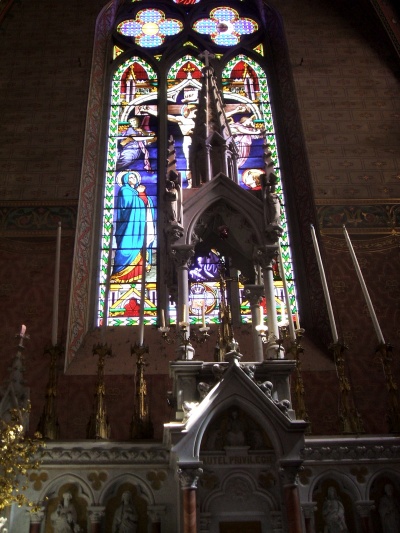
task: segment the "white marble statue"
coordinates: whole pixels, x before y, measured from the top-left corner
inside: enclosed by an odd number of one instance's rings
[[[80,533],[81,529],[77,522],[77,514],[76,509],[72,501],[72,494],[68,491],[62,494],[63,499],[58,505],[56,510],[51,514],[51,522],[53,529],[53,533]]]
[[[393,485],[387,483],[384,488],[384,493],[380,500],[379,505],[379,512],[381,519],[383,533],[400,533],[400,517],[399,506],[394,497],[394,492]]]
[[[342,503],[338,497],[335,487],[331,486],[328,489],[326,498],[323,505],[323,516],[325,524],[324,533],[348,533],[347,526],[345,520],[345,512],[344,507]]]
[[[114,516],[112,529],[112,533],[137,533],[138,516],[132,500],[132,495],[128,490],[122,493],[121,499],[121,503],[117,509]]]

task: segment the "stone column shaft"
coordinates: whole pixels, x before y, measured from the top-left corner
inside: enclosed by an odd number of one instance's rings
[[[249,301],[251,310],[252,320],[252,334],[253,340],[254,358],[253,360],[257,362],[263,362],[263,345],[261,337],[256,329],[260,322],[260,315],[261,317],[260,309],[261,309],[260,305],[264,292],[264,287],[261,285],[247,285],[244,287],[244,291]]]
[[[183,520],[183,533],[197,533],[197,485],[199,478],[204,471],[196,465],[190,466],[186,464],[184,468],[179,468],[178,473],[182,490]]]
[[[297,475],[302,462],[301,460],[283,460],[280,465],[281,469],[280,473],[283,480],[284,495],[286,512],[287,513],[288,533],[303,533],[302,522],[302,518],[299,493],[296,481]]]

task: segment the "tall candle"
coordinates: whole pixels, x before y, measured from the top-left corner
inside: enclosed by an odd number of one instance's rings
[[[147,245],[147,222],[144,228],[144,238],[142,250],[142,269],[141,292],[140,308],[139,319],[139,345],[143,347],[144,341],[144,308],[145,304],[146,274],[146,267]]]
[[[315,229],[313,225],[311,225],[311,233],[315,251],[316,255],[324,293],[327,307],[333,340],[334,345],[338,342],[338,336],[332,306],[326,278],[323,266],[319,248],[316,236]]]
[[[187,310],[187,305],[185,304],[183,304],[182,319],[182,325],[187,322],[186,319],[187,313],[186,308]]]
[[[343,230],[344,234],[353,262],[360,283],[373,323],[376,334],[380,343],[385,344],[385,341],[373,307],[371,299],[367,288],[357,259],[351,242],[345,226],[343,226]]]
[[[279,254],[279,265],[280,274],[282,279],[285,297],[286,308],[288,317],[289,333],[291,341],[295,341],[296,337],[294,327],[292,313],[291,311],[289,295],[285,273],[283,264],[282,251],[280,243],[278,243],[279,249],[278,248]],[[284,311],[282,308],[282,315]]]
[[[109,299],[109,293],[111,272],[112,262],[112,253],[113,231],[113,225],[111,228],[109,249],[107,267],[104,294],[103,320],[102,323],[102,336],[104,341],[105,330],[106,331],[108,315]]]
[[[56,248],[55,271],[54,285],[53,298],[53,306],[52,329],[52,345],[56,346],[57,342],[58,332],[58,318],[59,296],[59,287],[60,265],[61,238],[61,223],[59,221],[57,231]]]
[[[203,328],[206,327],[205,318],[205,302],[203,302],[202,307],[202,326]]]
[[[23,337],[24,337],[26,330],[26,326],[24,325],[21,326],[20,336]]]
[[[161,324],[162,328],[165,328],[165,314],[164,309],[161,309]]]

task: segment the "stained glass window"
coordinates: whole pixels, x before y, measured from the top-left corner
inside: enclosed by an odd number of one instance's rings
[[[165,37],[178,34],[183,29],[183,25],[179,20],[165,18],[165,12],[155,9],[145,9],[138,12],[135,19],[129,19],[122,22],[117,26],[117,31],[123,35],[129,37],[134,37],[137,45],[144,47],[154,47],[159,46],[164,43]]]
[[[192,186],[189,164],[189,154],[202,80],[204,63],[190,54],[185,54],[170,66],[166,76],[166,117],[158,117],[159,110],[158,79],[153,66],[136,55],[120,65],[114,73],[112,82],[105,192],[104,196],[98,315],[98,326],[105,322],[111,326],[139,324],[140,312],[144,313],[144,324],[157,324],[157,197],[159,179],[165,180],[165,169],[156,169],[159,139],[158,123],[166,123],[168,138],[173,138],[176,155],[176,169],[180,174],[184,189]],[[240,187],[255,194],[261,189],[261,176],[264,172],[264,142],[268,143],[271,158],[278,181],[277,190],[281,203],[281,225],[284,231],[281,243],[292,314],[297,315],[296,296],[285,209],[285,200],[281,182],[279,160],[266,73],[257,61],[243,54],[239,54],[224,63],[221,82],[225,111],[238,151],[238,174]],[[197,253],[189,271],[190,284],[189,313],[191,323],[218,322],[221,302],[236,290],[242,323],[251,322],[250,306],[244,293],[247,273],[232,265],[221,249],[212,246],[208,251]],[[117,28],[120,33],[135,40],[136,46],[153,47],[162,44],[167,36],[181,33],[184,24],[168,17],[160,9],[141,9],[134,18],[121,22]],[[242,37],[258,30],[257,22],[241,16],[233,8],[219,7],[211,10],[209,18],[199,19],[192,27],[199,33],[209,35],[216,45],[223,47],[236,45]],[[284,290],[277,268],[274,273],[276,303],[279,323],[284,319]],[[176,322],[176,309],[172,304],[168,313],[172,322]],[[215,53],[215,61],[224,62],[224,53]],[[189,5],[196,0],[178,0],[174,2]],[[255,50],[261,55],[263,51],[261,42]],[[157,55],[155,59],[159,62],[163,56]],[[114,57],[123,52],[119,48]]]
[[[280,177],[280,171],[276,139],[266,75],[258,63],[245,55],[238,55],[226,64],[222,77],[223,96],[225,104],[225,112],[238,149],[238,166],[239,182],[242,188],[254,191],[261,190],[260,176],[264,173],[264,143],[268,142],[270,157],[274,163],[274,171],[278,179],[277,190],[281,203],[281,225],[284,231],[281,243],[292,314],[297,317],[297,306],[292,264],[284,205],[284,197]],[[174,64],[168,74],[168,136],[174,138],[177,169],[181,174],[183,187],[191,187],[191,176],[189,168],[189,151],[192,140],[191,134],[195,122],[203,65],[197,58],[186,55]],[[196,257],[190,271],[190,319],[195,323],[205,319],[211,322],[218,322],[221,296],[221,271],[230,279],[235,278],[237,289],[240,293],[240,302],[242,322],[251,322],[250,306],[244,294],[245,275],[229,266],[229,257],[223,257],[218,249],[212,249],[205,255]],[[275,291],[279,324],[285,321],[285,301],[283,285],[278,269],[274,269]],[[171,306],[170,317],[175,318],[175,309]]]
[[[118,68],[113,77],[111,112],[110,116],[105,190],[103,212],[101,261],[98,315],[98,323],[103,324],[105,310],[107,325],[133,325],[139,322],[140,307],[144,306],[144,323],[156,323],[157,289],[156,281],[157,257],[156,221],[157,215],[157,121],[147,110],[150,105],[152,109],[157,109],[157,78],[154,71],[149,64],[137,57],[132,57]],[[105,307],[106,283],[109,278],[108,302]],[[111,228],[113,224],[114,232],[111,239]]]
[[[234,46],[239,42],[242,35],[248,35],[254,33],[259,28],[255,21],[248,18],[241,18],[236,10],[226,7],[220,7],[212,10],[209,18],[201,19],[195,22],[193,26],[194,30],[202,34],[210,35],[211,39],[218,45],[223,46]]]

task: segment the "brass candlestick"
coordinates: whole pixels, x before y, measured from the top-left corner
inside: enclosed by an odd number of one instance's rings
[[[304,349],[301,345],[301,340],[305,329],[298,329],[296,332],[296,339],[290,343],[289,353],[296,363],[294,382],[294,393],[296,400],[296,418],[306,421],[309,424],[306,433],[311,435],[311,425],[305,403],[305,393],[304,384],[301,371],[301,364],[300,355],[304,353]]]
[[[111,430],[106,411],[105,396],[104,365],[106,357],[112,357],[112,349],[106,344],[98,344],[93,346],[93,355],[98,355],[98,378],[96,388],[94,406],[94,411],[89,420],[87,428],[87,439],[109,439]]]
[[[147,394],[147,384],[144,375],[144,370],[147,365],[144,358],[145,354],[149,354],[149,349],[147,346],[135,344],[131,348],[131,355],[136,355],[137,359],[136,365],[137,369],[136,374],[136,389],[134,411],[132,419],[130,432],[132,440],[139,439],[149,439],[153,437],[153,426],[150,418]]]
[[[347,346],[338,342],[332,345],[331,348],[333,351],[336,370],[339,382],[339,392],[340,396],[339,401],[339,416],[342,427],[342,433],[355,433],[357,434],[365,432],[361,417],[354,405],[354,401],[349,380],[347,379],[345,367],[345,360],[344,353],[347,348]]]
[[[59,345],[55,345],[45,350],[45,354],[50,356],[49,378],[46,390],[45,403],[39,422],[37,429],[45,439],[54,440],[59,439],[59,425],[57,413],[57,394],[58,378],[57,363],[60,357],[63,353],[63,348]]]
[[[383,343],[378,346],[377,351],[381,363],[383,368],[388,394],[388,408],[387,417],[390,433],[400,433],[400,414],[398,392],[398,387],[392,372],[392,364],[393,360],[392,355],[393,347],[388,343]]]

